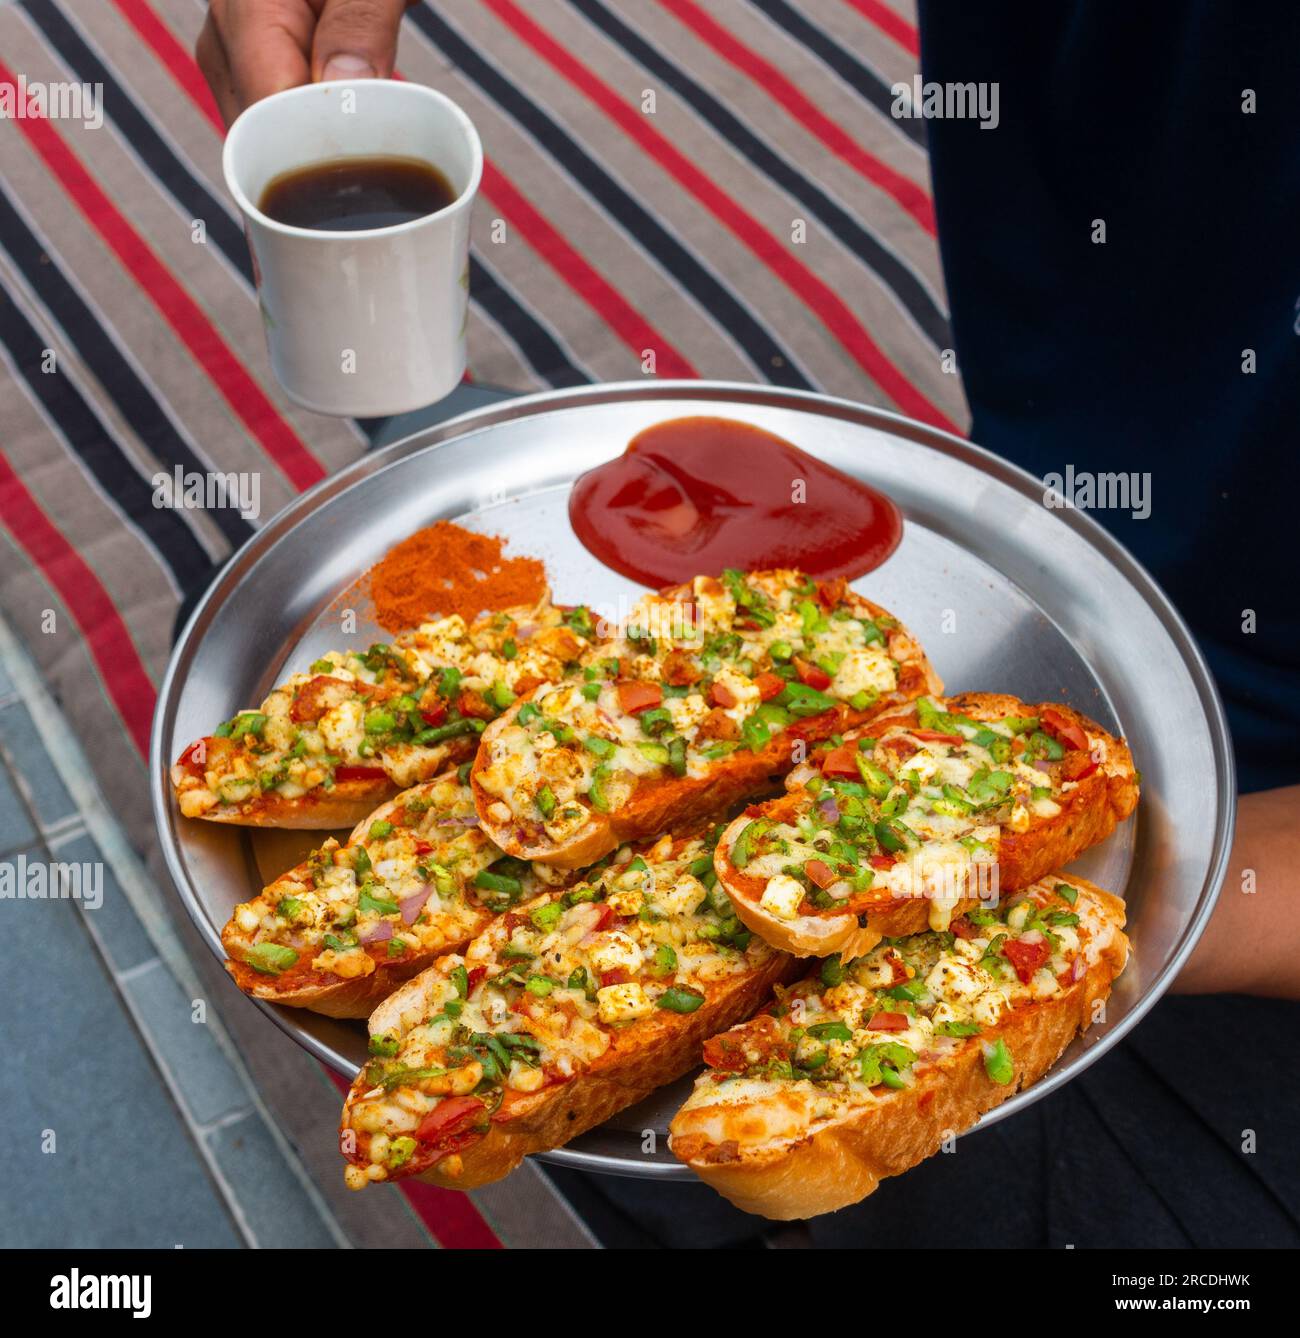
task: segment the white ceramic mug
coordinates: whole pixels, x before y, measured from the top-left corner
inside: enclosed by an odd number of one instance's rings
[[[441,399],[459,383],[465,370],[470,212],[482,173],[482,146],[472,121],[453,101],[428,87],[403,81],[366,79],[312,84],[275,94],[245,109],[230,129],[222,156],[226,183],[245,219],[273,370],[289,398],[309,409],[331,415],[382,416],[408,411]],[[422,159],[439,169],[457,194],[454,201],[434,214],[391,227],[356,231],[322,231],[282,225],[257,207],[268,184],[283,172],[341,158],[379,155]]]

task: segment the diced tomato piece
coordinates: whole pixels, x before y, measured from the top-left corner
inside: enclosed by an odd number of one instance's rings
[[[456,705],[460,716],[489,720],[494,719],[497,714],[496,710],[479,691],[468,689],[461,689],[458,695]]]
[[[978,927],[971,922],[965,915],[953,919],[949,927],[956,936],[964,940],[969,940],[978,936]]]
[[[899,735],[884,738],[880,740],[880,746],[898,754],[900,761],[909,757],[918,751],[918,746],[909,738]]]
[[[387,780],[387,774],[383,768],[357,765],[340,765],[335,770],[334,775],[336,782],[383,780]]]
[[[905,961],[897,953],[892,953],[887,956],[886,961],[890,968],[892,975],[892,983],[896,985],[905,982],[910,978]]]
[[[840,577],[817,583],[817,593],[819,601],[827,610],[832,609],[843,600],[847,587],[846,578]]]
[[[615,917],[615,912],[608,902],[601,902],[598,907],[599,915],[589,932],[598,932],[604,929]]]
[[[703,1061],[709,1067],[722,1072],[742,1073],[748,1064],[745,1052],[733,1037],[729,1039],[727,1032],[707,1039],[703,1047]]]
[[[427,1145],[435,1145],[439,1142],[463,1131],[465,1127],[481,1117],[485,1110],[483,1102],[471,1096],[453,1096],[443,1100],[421,1120],[416,1133],[417,1141]]]
[[[910,1024],[910,1020],[906,1014],[895,1012],[877,1012],[867,1023],[867,1030],[884,1031],[899,1031],[906,1030]]]
[[[761,699],[767,701],[777,697],[786,687],[785,681],[775,674],[765,671],[756,676],[755,683],[759,690]]]
[[[1012,939],[1005,942],[1002,946],[1003,955],[1010,961],[1022,983],[1028,983],[1036,971],[1050,958],[1050,948],[1046,941],[1029,943],[1019,939]]]
[[[960,745],[967,741],[960,735],[931,730],[914,728],[909,731],[914,738],[927,742],[939,742]]]
[[[618,696],[621,709],[628,714],[637,714],[645,710],[660,706],[663,700],[661,687],[656,683],[636,681],[618,683]]]
[[[710,688],[710,699],[715,706],[725,709],[734,707],[738,700],[732,691],[724,684],[720,682],[714,682]]]
[[[1088,754],[1077,750],[1071,750],[1066,757],[1061,765],[1061,775],[1064,780],[1073,781],[1080,781],[1095,773],[1099,767],[1099,763]]]
[[[674,649],[665,657],[663,668],[664,681],[674,686],[689,686],[695,684],[703,676],[702,671],[688,652]]]
[[[438,702],[432,709],[421,710],[420,714],[425,724],[430,727],[439,726],[447,717],[447,707],[445,703]]]
[[[856,762],[858,750],[856,744],[842,744],[828,751],[821,760],[822,775],[858,778],[859,774]]]
[[[191,775],[202,778],[205,773],[207,760],[213,740],[206,737],[193,743],[187,747],[178,760],[178,765]]]
[[[602,987],[628,983],[632,978],[631,974],[626,968],[614,968],[600,973],[600,979]]]
[[[712,1037],[705,1041],[703,1048],[703,1058],[706,1065],[721,1072],[743,1072],[748,1065],[748,1056],[752,1054],[760,1064],[778,1054],[784,1056],[786,1047],[781,1038],[779,1024],[768,1014],[761,1014],[743,1026]]]
[[[804,872],[817,887],[824,889],[830,886],[837,880],[838,876],[834,870],[826,863],[820,860],[810,859],[804,863]]]
[[[485,966],[477,966],[468,971],[467,976],[467,994],[472,994],[477,985],[486,977],[487,969]]]
[[[801,682],[818,691],[822,691],[831,684],[831,676],[818,666],[797,656],[792,660]]]
[[[736,740],[740,738],[742,733],[740,725],[720,707],[715,707],[708,711],[699,724],[697,737],[701,739]]]
[[[893,854],[881,853],[870,856],[868,861],[873,868],[881,870],[889,869],[897,862]]]
[[[291,720],[296,723],[315,723],[329,710],[355,695],[368,696],[374,692],[373,686],[358,681],[352,682],[325,675],[317,675],[301,687],[294,696],[289,713]]]
[[[1040,712],[1040,722],[1045,730],[1065,745],[1086,752],[1089,748],[1089,741],[1086,733],[1080,725],[1061,712],[1051,707],[1047,707]]]

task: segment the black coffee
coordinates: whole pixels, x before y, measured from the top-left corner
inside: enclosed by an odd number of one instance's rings
[[[369,157],[327,161],[282,173],[267,184],[258,208],[276,222],[305,229],[351,231],[395,226],[433,213],[453,202],[458,194],[439,170],[423,160],[401,157]]]

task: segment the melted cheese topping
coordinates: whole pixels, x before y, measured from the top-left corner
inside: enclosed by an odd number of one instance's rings
[[[541,832],[558,844],[582,828],[591,810],[616,811],[641,781],[664,776],[704,777],[724,757],[740,748],[756,750],[796,722],[845,703],[864,711],[898,687],[898,641],[916,649],[887,616],[872,620],[843,588],[826,594],[800,572],[775,571],[718,579],[699,577],[683,590],[643,596],[615,637],[586,654],[582,679],[537,691],[509,726],[488,736],[476,780],[497,802],[494,817]]]
[[[1007,1082],[1015,1056],[995,1052],[997,1027],[1011,1011],[1062,993],[1111,946],[1117,927],[1094,897],[1052,877],[1007,900],[999,910],[974,913],[962,927],[965,937],[931,931],[882,943],[865,956],[842,966],[835,957],[790,990],[780,990],[773,1013],[732,1029],[706,1045],[706,1061],[715,1066],[702,1075],[673,1125],[673,1136],[702,1135],[713,1142],[769,1147],[808,1136],[811,1126],[915,1083],[920,1075],[971,1045],[985,1046],[990,1081]]]
[[[918,707],[920,724],[891,726],[856,748],[857,777],[823,776],[814,763],[792,774],[787,785],[804,798],[796,819],[763,823],[743,871],[766,882],[759,904],[782,920],[841,911],[855,895],[873,892],[872,900],[924,896],[930,903],[930,928],[944,931],[955,907],[964,897],[996,895],[996,861],[1002,830],[1021,832],[1060,813],[1063,799],[1076,787],[1039,750],[1036,718],[1018,717],[978,722],[949,714],[925,700]],[[811,860],[816,878],[806,873]]]
[[[520,693],[564,676],[591,643],[565,622],[565,613],[547,601],[538,607],[485,615],[468,626],[459,615],[429,622],[396,637],[393,644],[350,653],[326,652],[307,673],[295,674],[276,688],[256,711],[242,712],[199,746],[203,752],[172,770],[182,812],[191,817],[255,806],[266,796],[294,800],[322,787],[333,787],[337,767],[363,767],[381,772],[403,789],[436,775],[454,751],[471,751],[486,719],[500,712]],[[420,739],[426,730],[460,722],[463,727],[446,738]]]
[[[460,956],[444,957],[377,1010],[371,1019],[372,1053],[377,1055],[349,1097],[344,1123],[358,1138],[352,1184],[419,1171],[447,1154],[438,1144],[437,1121],[426,1123],[447,1097],[473,1090],[489,1112],[523,1094],[570,1080],[605,1052],[619,1029],[637,1024],[667,1026],[701,1006],[715,987],[768,961],[773,951],[738,924],[712,873],[707,839],[664,837],[639,851],[627,847],[566,893],[543,895],[493,924]],[[393,1135],[407,1137],[394,1153]]]
[[[330,838],[305,862],[275,881],[253,900],[236,907],[225,937],[231,955],[270,977],[304,969],[348,980],[373,973],[378,962],[414,953],[430,953],[473,936],[489,923],[493,915],[474,879],[503,856],[477,826],[472,792],[450,775],[421,785],[375,814],[368,833],[344,846]],[[518,899],[535,895],[543,886],[529,869],[520,873]]]

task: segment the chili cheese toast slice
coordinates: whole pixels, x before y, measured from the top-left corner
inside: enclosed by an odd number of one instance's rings
[[[997,911],[980,911],[954,921],[949,932],[928,931],[885,942],[848,964],[830,957],[762,1014],[705,1043],[706,1070],[669,1128],[673,1152],[707,1183],[743,1210],[782,1220],[811,1217],[862,1200],[885,1178],[907,1170],[938,1150],[943,1140],[1045,1074],[1074,1036],[1093,1024],[1127,958],[1123,902],[1086,882],[1054,875],[1010,897]]]
[[[544,882],[528,865],[504,856],[478,828],[469,787],[452,772],[407,790],[360,822],[344,846],[331,837],[304,862],[277,879],[254,900],[237,906],[222,933],[229,972],[243,991],[260,999],[338,1017],[366,1017],[382,999],[444,952],[461,950],[497,916],[518,901],[531,899],[557,879],[556,870],[543,869]]]
[[[728,827],[717,847],[717,871],[742,921],[774,945],[801,956],[859,955],[884,937],[946,927],[950,916],[966,907],[1024,887],[1106,838],[1137,806],[1138,780],[1128,748],[1078,711],[1059,704],[1028,705],[1013,696],[977,693],[934,702],[926,697],[817,752],[788,778],[788,794],[751,808]]]
[[[473,756],[484,727],[523,694],[572,670],[591,641],[592,619],[586,608],[562,609],[546,601],[539,606],[486,614],[468,625],[459,615],[428,623],[363,652],[329,653],[275,689],[257,711],[244,711],[186,749],[170,773],[184,816],[240,825],[324,829],[352,826],[393,794]]]
[[[695,1066],[703,1039],[753,1011],[775,982],[791,978],[798,965],[744,930],[714,882],[709,845],[716,832],[686,837],[665,836],[639,848],[625,847],[565,892],[551,892],[498,919],[461,955],[447,955],[381,1004],[369,1020],[371,1061],[351,1086],[339,1131],[349,1187],[413,1175],[449,1187],[469,1188],[502,1178],[527,1154],[559,1146]]]
[[[915,639],[886,611],[850,590],[842,579],[820,583],[792,570],[711,576],[641,599],[618,637],[587,654],[582,679],[540,688],[486,729],[472,775],[480,818],[493,840],[518,857],[574,868],[593,861],[626,840],[642,839],[756,793],[803,757],[799,747],[862,723],[886,709],[942,687]]]

